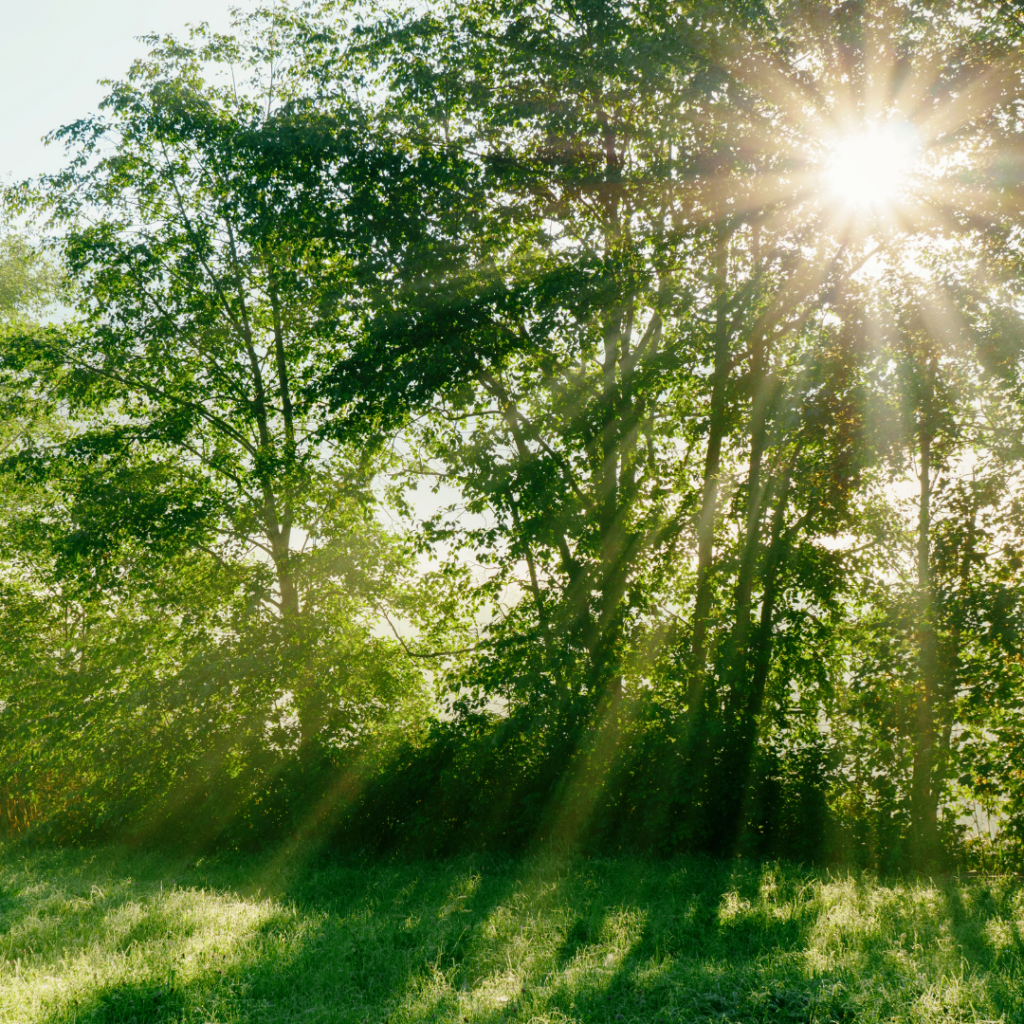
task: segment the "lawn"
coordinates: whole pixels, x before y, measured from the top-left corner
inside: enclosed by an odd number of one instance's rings
[[[181,860],[109,849],[35,852],[0,847],[0,1023],[7,1024],[74,1022],[367,1022],[683,1022],[1024,1021],[1024,889],[1014,880],[879,880],[869,875],[744,862],[525,859],[516,862],[485,859],[432,863],[305,863],[294,854]]]

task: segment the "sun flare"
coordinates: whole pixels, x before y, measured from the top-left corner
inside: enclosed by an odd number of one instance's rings
[[[887,123],[840,139],[833,147],[825,167],[825,180],[829,192],[836,200],[858,209],[880,208],[892,204],[906,187],[920,148],[915,130],[907,123]]]

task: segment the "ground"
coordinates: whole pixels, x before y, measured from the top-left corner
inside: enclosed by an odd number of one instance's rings
[[[643,1022],[1024,1022],[1024,886],[1012,879],[881,880],[858,872],[810,870],[787,865],[681,859],[661,861],[562,859],[544,854],[519,860],[481,859],[437,863],[327,862],[291,852],[183,860],[115,849],[34,851],[0,847],[0,1020],[3,1024],[304,1022],[483,1024]]]

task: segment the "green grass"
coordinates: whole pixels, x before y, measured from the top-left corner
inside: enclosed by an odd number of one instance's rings
[[[369,1022],[683,1022],[1024,1021],[1024,891],[1011,881],[879,881],[867,875],[814,872],[789,866],[679,860],[663,863],[617,860],[559,862],[553,859],[311,867],[295,857],[231,858],[186,862],[113,850],[27,853],[0,847],[0,1023],[73,1022]]]

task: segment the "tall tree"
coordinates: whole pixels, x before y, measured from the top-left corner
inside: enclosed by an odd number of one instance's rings
[[[320,442],[316,409],[303,397],[302,382],[345,334],[337,306],[345,263],[311,226],[338,205],[331,179],[353,138],[352,125],[327,124],[296,112],[294,87],[280,42],[266,25],[262,37],[244,40],[196,37],[191,44],[154,40],[150,57],[134,65],[126,80],[114,84],[100,114],[55,133],[74,155],[68,170],[44,180],[39,192],[76,291],[77,320],[25,340],[26,347],[91,383],[111,414],[105,430],[108,445],[147,444],[169,473],[190,481],[184,507],[203,512],[208,537],[262,550],[274,568],[276,604],[287,618],[301,609],[301,529],[316,530],[307,495],[328,479],[363,501],[372,467],[359,453]],[[214,85],[207,78],[209,66],[226,68],[233,61],[250,69],[244,84]]]
[[[65,314],[49,325],[16,323],[3,333],[3,368],[44,395],[64,416],[64,430],[29,434],[4,452],[6,479],[38,482],[54,506],[21,509],[26,526],[35,515],[43,573],[55,599],[70,594],[82,624],[98,627],[72,643],[80,658],[70,690],[99,689],[79,711],[118,710],[131,687],[106,689],[117,628],[141,616],[163,654],[150,660],[180,704],[151,735],[171,736],[170,722],[207,682],[259,733],[284,705],[297,715],[299,751],[310,758],[337,750],[340,739],[404,706],[421,709],[425,691],[417,670],[396,666],[397,645],[371,636],[381,605],[393,604],[409,569],[410,550],[375,518],[374,474],[383,463],[379,449],[340,445],[321,433],[323,410],[303,390],[307,380],[345,345],[350,322],[342,303],[349,271],[343,247],[322,230],[333,215],[340,237],[345,219],[344,167],[363,153],[364,139],[355,108],[320,117],[306,102],[288,60],[284,21],[271,14],[250,19],[237,38],[194,34],[189,42],[152,39],[153,51],[111,87],[101,113],[55,133],[70,151],[68,168],[20,194],[24,207],[47,221],[51,245],[70,281]],[[202,609],[193,582],[206,578],[209,606]],[[165,611],[163,628],[149,621],[146,602]],[[159,690],[159,678],[138,680],[138,692]],[[230,730],[217,741],[225,758],[233,750]],[[166,711],[165,694],[151,703],[153,715]],[[226,74],[231,65],[244,67],[246,78]]]

